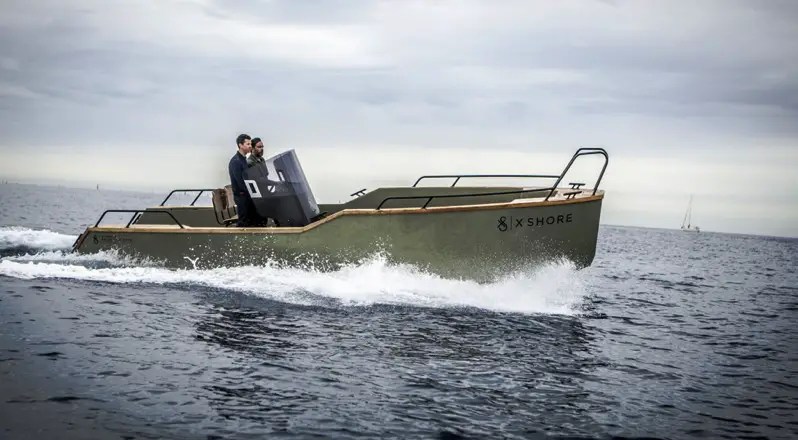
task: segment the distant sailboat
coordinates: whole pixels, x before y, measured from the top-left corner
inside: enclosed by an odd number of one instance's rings
[[[691,225],[692,201],[693,197],[691,194],[687,210],[681,226],[681,230],[688,232],[700,232],[700,227]]]

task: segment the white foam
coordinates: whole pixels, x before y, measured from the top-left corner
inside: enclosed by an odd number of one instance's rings
[[[225,268],[206,270],[175,270],[153,267],[127,267],[93,268],[73,264],[76,258],[92,258],[65,254],[63,262],[51,262],[56,253],[46,258],[30,257],[26,259],[17,257],[0,260],[0,275],[25,279],[56,278],[96,281],[115,283],[184,284],[226,289],[276,300],[300,304],[329,303],[330,298],[344,306],[380,304],[412,305],[428,307],[473,307],[497,311],[525,313],[569,314],[577,313],[585,293],[581,274],[568,262],[551,263],[532,271],[513,274],[495,283],[481,284],[472,281],[444,279],[406,265],[391,265],[381,256],[331,272],[273,266]],[[93,262],[109,256],[96,255]]]
[[[150,266],[155,265],[148,261],[132,258],[128,256],[119,254],[116,250],[108,250],[90,254],[80,254],[62,250],[56,251],[44,251],[25,255],[5,257],[5,260],[20,262],[34,262],[64,264],[79,264],[90,265],[93,263],[103,263],[108,266]]]
[[[78,236],[62,234],[47,230],[37,230],[21,227],[2,227],[0,230],[0,249],[6,249],[23,246],[34,249],[51,250],[67,249],[71,247]]]

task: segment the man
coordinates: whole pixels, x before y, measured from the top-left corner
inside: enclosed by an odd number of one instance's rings
[[[263,163],[266,161],[263,157],[264,153],[264,144],[260,138],[256,137],[251,140],[252,150],[251,154],[247,158],[247,165],[250,167],[256,164]]]
[[[228,166],[232,189],[238,217],[237,226],[242,227],[251,226],[254,222],[255,208],[244,182],[244,172],[247,168],[247,160],[246,155],[252,151],[250,135],[241,134],[236,138],[237,151],[231,159]]]
[[[262,185],[262,189],[270,193],[274,191],[279,182],[273,182],[268,179],[269,173],[264,157],[264,144],[261,139],[256,137],[251,140],[252,152],[247,157],[247,171],[244,173],[247,178],[255,180]],[[264,218],[258,210],[273,213],[269,216],[272,218],[274,225],[279,226],[279,222],[276,218],[277,200],[267,198],[261,199],[250,220],[252,226],[259,226],[264,227],[269,226],[268,218]]]

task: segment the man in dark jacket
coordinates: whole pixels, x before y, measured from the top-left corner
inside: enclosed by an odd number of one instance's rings
[[[244,172],[247,168],[247,160],[246,156],[251,150],[251,137],[245,134],[240,134],[236,140],[238,150],[231,159],[228,166],[232,189],[238,217],[237,226],[241,227],[252,226],[255,222],[255,208],[244,182]]]
[[[260,138],[256,137],[251,140],[252,152],[247,157],[247,169],[244,175],[248,178],[256,181],[262,193],[262,198],[258,200],[254,213],[251,219],[253,226],[259,226],[263,227],[270,226],[268,220],[271,217],[275,226],[279,226],[279,222],[277,218],[278,200],[272,197],[270,193],[274,193],[282,182],[276,182],[269,179],[269,172],[264,155],[264,143]],[[266,214],[269,217],[261,217]],[[256,204],[253,200],[253,207]]]

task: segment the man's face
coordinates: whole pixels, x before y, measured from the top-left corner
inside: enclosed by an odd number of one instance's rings
[[[247,154],[251,152],[252,148],[250,139],[246,139],[242,144],[239,144],[239,149],[243,154]]]
[[[253,155],[254,153],[256,157],[262,157],[264,153],[264,145],[262,141],[259,141],[253,148]]]

